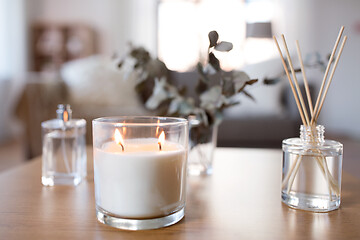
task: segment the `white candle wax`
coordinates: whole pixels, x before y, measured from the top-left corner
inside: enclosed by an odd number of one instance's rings
[[[186,154],[185,149],[181,145],[167,141],[162,146],[162,150],[159,152],[158,139],[152,138],[145,139],[133,139],[125,141],[125,151],[123,152],[121,146],[112,141],[104,144],[101,149],[94,148],[94,169],[96,204],[106,211],[124,218],[153,218],[167,215],[179,209],[184,206],[185,198]]]

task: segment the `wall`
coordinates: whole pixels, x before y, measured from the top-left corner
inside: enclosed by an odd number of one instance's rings
[[[19,127],[13,119],[13,111],[21,88],[22,80],[21,76],[27,70],[26,31],[26,16],[25,12],[26,6],[25,0],[15,0],[7,1],[1,0],[0,5],[0,142],[5,141],[13,135],[20,131]]]
[[[276,34],[284,33],[290,46],[294,57],[296,57],[294,41],[299,39],[303,54],[307,52],[319,51],[324,56],[331,52],[340,28],[343,24],[345,27],[344,35],[348,35],[348,39],[335,74],[322,111],[320,117],[320,123],[324,124],[328,132],[347,135],[356,138],[360,139],[360,110],[357,105],[360,101],[360,95],[358,92],[360,88],[360,69],[358,66],[360,62],[360,1],[354,0],[300,0],[296,1],[278,0],[277,3],[280,10],[276,20],[278,24],[276,30]],[[323,74],[311,72],[309,74],[312,81],[318,85],[321,83]]]
[[[128,43],[131,42],[137,45],[141,45],[146,47],[154,53],[156,52],[156,43],[157,39],[156,24],[157,4],[156,0],[134,0],[130,1],[124,0],[104,0],[100,1],[96,0],[32,0],[33,3],[31,7],[36,13],[31,21],[42,21],[66,23],[85,23],[94,27],[99,37],[99,49],[100,53],[111,56],[117,50],[121,55],[126,49]]]

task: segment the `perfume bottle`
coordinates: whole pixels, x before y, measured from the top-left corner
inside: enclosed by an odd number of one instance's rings
[[[42,122],[42,142],[43,146],[42,151],[42,184],[46,186],[63,185],[78,185],[86,176],[86,168],[87,164],[85,136],[86,130],[86,121],[83,119],[72,119],[72,111],[70,105],[59,104],[56,112],[58,118]]]
[[[304,126],[302,125],[300,129],[300,138],[295,138],[285,139],[282,144],[283,154],[282,195],[282,201],[290,207],[299,209],[317,212],[328,212],[339,208],[341,200],[341,180],[343,152],[343,145],[337,141],[329,140],[325,140],[324,135],[324,126],[320,125],[314,126]]]

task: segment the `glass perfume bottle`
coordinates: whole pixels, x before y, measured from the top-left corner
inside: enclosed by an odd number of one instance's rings
[[[83,119],[72,119],[72,111],[69,105],[59,104],[57,111],[57,119],[54,119],[42,122],[42,139],[43,143],[42,170],[42,184],[46,186],[61,185],[78,185],[86,176],[86,168],[87,164],[85,139],[86,127],[86,121]]]
[[[324,135],[324,126],[320,125],[314,126],[304,126],[302,125],[300,129],[300,138],[293,138],[285,139],[282,144],[283,154],[282,189],[282,201],[290,207],[297,209],[319,212],[328,212],[339,208],[341,199],[341,180],[343,152],[343,145],[337,141],[329,140],[325,140]]]

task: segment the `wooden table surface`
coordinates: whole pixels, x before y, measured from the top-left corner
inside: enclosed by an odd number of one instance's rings
[[[314,213],[290,209],[281,203],[280,196],[281,170],[281,154],[280,150],[250,149],[218,148],[215,153],[214,168],[214,175],[206,177],[189,177],[188,181],[187,202],[185,218],[175,225],[163,229],[140,231],[124,231],[107,226],[98,222],[95,215],[94,189],[92,167],[90,163],[88,180],[75,187],[62,186],[46,187],[41,186],[41,157],[19,167],[0,174],[0,239],[160,239],[328,239],[360,239],[360,180],[343,171],[342,205],[340,209],[329,213]],[[87,158],[92,162],[91,148]]]

